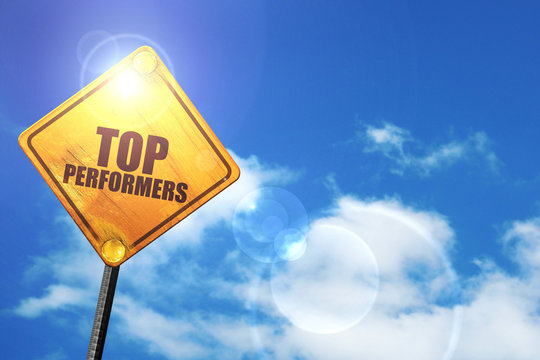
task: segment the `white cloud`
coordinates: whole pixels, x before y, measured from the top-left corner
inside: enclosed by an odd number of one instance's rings
[[[459,329],[460,307],[451,305],[457,301],[447,289],[453,286],[454,275],[445,258],[445,252],[452,248],[454,240],[452,231],[445,220],[436,213],[418,211],[405,207],[395,200],[375,201],[362,201],[348,196],[340,200],[329,215],[314,222],[313,228],[323,227],[327,230],[308,237],[308,254],[312,246],[322,256],[310,256],[307,265],[298,270],[295,261],[288,264],[289,272],[269,281],[278,309],[284,304],[290,308],[285,312],[296,325],[299,317],[303,323],[299,326],[285,325],[279,340],[279,348],[273,347],[277,359],[288,359],[300,356],[309,359],[442,359],[445,354],[451,354],[448,344],[455,340]],[[380,285],[376,300],[371,309],[369,302],[361,300],[374,286],[366,286],[366,277],[373,276],[373,267],[368,265],[370,250],[379,265]],[[282,282],[285,275],[289,276],[290,289],[284,290],[276,289],[274,281]],[[357,234],[345,243],[339,241],[347,236],[340,229]],[[344,331],[334,333],[336,321]],[[448,306],[441,305],[443,300],[451,301]],[[318,269],[324,269],[322,278]],[[364,318],[364,310],[370,310]],[[322,335],[326,329],[330,334]]]
[[[132,339],[139,342],[142,340],[147,347],[150,353],[156,353],[161,354],[170,359],[178,359],[199,357],[206,352],[204,347],[192,341],[189,337],[195,332],[196,328],[191,322],[183,319],[172,319],[165,316],[135,302],[132,298],[125,296],[119,296],[115,299],[114,310],[120,316],[122,323],[120,326],[121,332]]]
[[[368,125],[366,129],[366,134],[373,142],[382,146],[387,150],[394,148],[396,148],[402,152],[404,143],[412,140],[409,131],[398,127],[392,124],[386,123],[382,128],[376,128],[372,126]]]
[[[418,212],[395,203],[379,202],[363,202],[349,198],[341,201],[333,215],[320,221],[340,225],[363,233],[363,239],[369,244],[380,263],[381,274],[387,273],[388,277],[381,275],[381,289],[378,299],[368,316],[357,325],[346,331],[332,335],[321,335],[309,333],[294,326],[288,326],[280,338],[277,360],[302,356],[309,359],[395,359],[518,360],[531,360],[540,358],[540,351],[535,344],[540,337],[540,261],[535,255],[539,245],[540,224],[537,219],[513,223],[503,237],[504,242],[510,242],[515,252],[514,258],[523,271],[518,275],[509,275],[492,262],[478,261],[481,274],[466,281],[462,306],[451,303],[443,306],[434,301],[431,291],[425,292],[421,283],[406,278],[406,269],[395,266],[384,266],[389,263],[406,264],[414,266],[427,261],[427,270],[438,269],[430,260],[433,250],[440,246],[444,249],[452,242],[452,234],[445,221],[436,214]],[[392,231],[391,227],[398,228],[397,219],[401,222],[406,221],[408,226],[424,233],[420,238],[433,240],[429,247],[411,241],[411,237],[402,231]],[[446,280],[443,287],[435,281],[427,281],[428,289],[444,293],[444,288],[452,285]],[[397,252],[394,257],[381,257],[377,244],[385,246],[387,253]],[[379,221],[369,214],[370,210],[382,216]],[[377,228],[379,233],[369,232],[369,227]],[[402,259],[412,257],[416,265]],[[393,247],[402,241],[406,243],[404,247]],[[334,281],[343,281],[337,272]],[[368,217],[364,224],[353,219],[362,219]],[[348,287],[359,286],[354,282],[348,282]],[[319,292],[324,293],[327,289],[322,287]]]
[[[526,221],[515,221],[505,234],[503,238],[504,244],[511,253],[514,259],[522,268],[522,270],[529,271],[529,270],[540,271],[540,218],[536,218]]]
[[[21,316],[29,318],[34,318],[39,316],[48,311],[64,309],[74,305],[88,304],[89,295],[91,295],[87,289],[78,289],[63,285],[52,285],[47,288],[45,295],[39,298],[35,297],[32,297],[22,300],[15,310],[15,313]]]
[[[525,360],[531,360],[540,358],[540,352],[536,344],[540,336],[540,319],[537,312],[539,297],[538,291],[533,297],[528,287],[527,282],[505,275],[501,272],[497,272],[481,279],[480,287],[474,295],[474,299],[464,310],[462,337],[456,355],[455,359],[493,360],[502,359]]]
[[[251,326],[246,319],[214,314],[190,314],[181,318],[172,316],[166,316],[150,308],[145,304],[140,303],[127,296],[119,296],[115,301],[115,310],[122,322],[116,326],[123,337],[138,343],[143,343],[150,353],[160,354],[168,359],[206,359],[210,358],[229,359],[240,359],[243,353],[258,351],[253,342],[253,332],[255,331],[266,339],[273,337],[273,329],[268,326]]]
[[[364,151],[370,153],[380,153],[394,162],[393,173],[402,174],[406,171],[413,171],[423,176],[429,176],[432,171],[448,167],[458,162],[478,158],[485,162],[490,170],[497,172],[499,165],[499,161],[492,149],[490,140],[484,132],[477,132],[462,140],[455,140],[445,143],[426,146],[412,137],[409,131],[392,124],[384,123],[382,127],[377,127],[370,125],[366,125],[364,130],[358,134],[360,139],[365,143]]]
[[[436,213],[419,211],[404,206],[395,200],[375,201],[362,201],[349,197],[340,200],[331,214],[316,221],[321,224],[343,227],[355,232],[369,245],[379,264],[381,279],[380,292],[370,313],[356,325],[344,331],[333,334],[318,334],[293,325],[273,325],[278,331],[272,336],[262,337],[261,347],[272,353],[274,359],[290,359],[296,356],[308,359],[439,359],[479,360],[495,359],[531,360],[540,358],[540,350],[534,345],[540,334],[540,281],[537,258],[516,254],[515,259],[525,271],[518,275],[510,276],[491,262],[476,261],[481,267],[480,275],[465,282],[463,303],[453,297],[455,288],[453,275],[446,258],[454,243],[454,235],[446,220]],[[315,261],[299,270],[316,270],[302,272],[294,268],[295,262],[291,263],[291,285],[299,285],[296,298],[276,299],[276,289],[271,289],[271,281],[262,281],[256,303],[272,317],[280,316],[275,311],[282,301],[290,301],[296,308],[285,310],[295,323],[297,319],[318,308],[339,316],[347,306],[334,309],[330,305],[343,303],[346,292],[338,289],[362,289],[362,281],[343,273],[343,266],[334,260],[327,264],[324,259],[313,257]],[[540,227],[537,219],[523,222],[515,222],[503,237],[517,249],[537,249]],[[321,252],[331,259],[340,258],[346,265],[354,254],[350,248],[321,246]],[[317,266],[326,267],[325,278],[322,285]],[[327,244],[336,244],[335,237],[327,236]],[[243,297],[252,297],[245,286]],[[410,269],[422,272],[411,277]],[[329,325],[318,323],[312,330]],[[308,247],[318,245],[308,239]],[[315,317],[315,321],[326,321],[324,317]],[[305,284],[313,285],[306,290]],[[272,310],[272,301],[277,303]]]
[[[268,265],[251,260],[236,248],[228,225],[239,201],[252,190],[280,179],[296,177],[283,169],[274,168],[269,171],[254,158],[246,159],[236,158],[244,172],[239,182],[214,200],[212,206],[204,207],[123,266],[120,273],[121,291],[117,293],[114,309],[118,322],[111,324],[110,331],[149,352],[171,359],[237,359],[247,355],[260,359],[258,352],[263,350],[273,359],[382,359],[531,360],[540,358],[536,341],[540,336],[538,309],[540,305],[540,220],[536,219],[512,223],[501,239],[522,271],[516,275],[508,274],[489,261],[478,261],[480,274],[464,281],[463,303],[458,296],[459,288],[449,260],[454,255],[456,240],[453,230],[445,217],[433,211],[424,211],[406,206],[396,199],[363,200],[343,195],[322,217],[312,220],[305,257],[293,262]],[[50,312],[79,306],[92,313],[98,283],[103,267],[90,247],[73,226],[73,237],[47,257],[37,259],[29,272],[28,281],[49,274],[51,283],[43,295],[23,299],[15,310],[19,316],[36,317]],[[368,295],[375,290],[370,252],[375,260],[380,282],[373,303]],[[207,258],[206,251],[217,245],[227,254]],[[208,239],[210,229],[220,229],[220,234]],[[388,141],[399,144],[400,138],[390,137]],[[387,139],[383,133],[378,139]]]
[[[451,249],[453,242],[453,233],[443,218],[434,213],[420,212],[404,207],[396,200],[363,202],[350,197],[340,199],[331,214],[312,223],[314,229],[338,229],[336,233],[317,230],[308,237],[308,254],[315,253],[302,265],[302,258],[273,281],[260,280],[260,264],[249,261],[236,249],[220,262],[208,268],[194,260],[181,263],[177,269],[169,261],[171,254],[185,245],[165,244],[170,256],[156,257],[122,269],[120,279],[129,292],[117,295],[115,310],[121,320],[115,329],[130,339],[145,344],[147,351],[160,354],[168,358],[217,358],[219,353],[235,354],[229,358],[240,358],[243,353],[257,351],[257,337],[261,347],[280,360],[303,354],[309,359],[356,358],[363,353],[372,357],[389,358],[404,350],[397,346],[390,347],[375,339],[392,336],[392,343],[401,342],[412,355],[443,353],[452,331],[453,310],[433,304],[433,291],[439,294],[445,271],[436,248]],[[238,306],[245,306],[244,315],[220,315],[220,307],[207,309],[203,314],[199,309],[177,312],[186,304],[170,295],[182,294],[181,298],[189,297],[194,289],[202,292],[206,288],[213,289],[208,295],[219,300],[236,302]],[[367,248],[371,249],[378,264],[381,284],[373,309],[362,319],[372,300],[368,297],[358,309],[353,298],[362,299],[366,284],[365,271]],[[409,277],[408,271],[419,264],[430,270],[421,279]],[[273,320],[254,323],[249,320],[250,307]],[[224,268],[245,273],[243,277],[228,279],[222,277]],[[65,263],[67,273],[91,276],[90,272],[69,270],[79,264]],[[340,235],[340,230],[357,234],[346,241],[331,238]],[[425,330],[429,324],[431,337],[415,336],[411,329]],[[336,334],[321,336],[311,331],[334,332],[341,328],[350,328]],[[280,310],[284,310],[289,317],[309,331],[293,326]],[[232,216],[232,205],[223,205],[223,213]],[[365,245],[354,244],[356,235],[365,240]],[[301,301],[295,300],[294,294],[305,294]],[[71,254],[65,258],[80,259],[80,255]],[[215,221],[206,224],[200,219],[203,228],[213,225]],[[69,280],[56,276],[61,284]],[[286,275],[294,276],[294,281],[287,281]],[[443,284],[448,284],[449,279],[443,279]],[[202,346],[209,341],[213,346]],[[316,268],[322,263],[326,268]],[[85,305],[89,311],[93,305]],[[293,288],[279,287],[284,284]],[[314,277],[315,273],[325,277]]]

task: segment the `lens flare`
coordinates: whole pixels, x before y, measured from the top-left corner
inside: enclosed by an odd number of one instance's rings
[[[233,230],[236,242],[241,250],[246,254],[256,260],[267,263],[272,263],[278,261],[296,259],[301,256],[305,247],[305,234],[308,224],[308,218],[305,208],[295,195],[283,189],[275,187],[268,187],[255,190],[244,197],[237,207],[233,219]]]
[[[327,334],[343,331],[355,325],[366,316],[374,304],[379,289],[379,276],[378,265],[372,252],[365,242],[357,235],[341,227],[326,225],[315,225],[307,235],[307,248],[304,255],[295,261],[276,263],[272,267],[271,289],[277,307],[294,325],[309,332]]]
[[[392,354],[391,358],[399,358],[399,351],[385,348],[389,344],[402,342],[409,328],[414,332],[420,323],[404,321],[436,312],[437,334],[427,334],[419,343],[408,341],[412,351],[424,343],[437,339],[437,351],[430,355],[432,359],[447,360],[452,359],[458,343],[463,316],[462,293],[459,280],[444,247],[449,235],[423,218],[403,211],[393,205],[375,203],[362,205],[352,212],[315,221],[306,236],[307,247],[304,255],[296,261],[273,263],[269,285],[261,272],[259,282],[254,283],[250,303],[255,324],[264,323],[264,317],[268,316],[267,299],[268,284],[277,308],[290,322],[281,328],[285,332],[302,330],[301,335],[304,340],[317,342],[321,335],[347,331],[343,336],[351,339],[358,334],[367,334],[354,340],[358,349],[357,358],[369,358],[373,351],[382,354]],[[386,334],[386,341],[373,348],[369,335],[373,331],[378,334],[381,321],[388,322],[390,332]],[[266,352],[263,334],[254,326],[251,337],[262,357]],[[371,260],[370,251],[376,260],[378,276]],[[376,298],[370,304],[370,295]]]
[[[114,85],[117,92],[122,98],[126,99],[135,94],[140,86],[140,80],[137,74],[133,70],[127,69],[129,70],[125,70],[116,77]]]
[[[118,34],[120,35],[109,36],[98,42],[85,56],[79,77],[79,81],[81,88],[94,79],[99,73],[104,72],[135,48],[149,45],[156,50],[159,57],[149,49],[143,49],[134,56],[131,63],[118,73],[116,81],[112,81],[84,102],[93,114],[105,124],[109,123],[113,119],[123,118],[130,120],[126,125],[133,130],[137,129],[157,120],[166,112],[172,101],[175,101],[174,97],[169,91],[165,91],[153,93],[150,89],[158,87],[161,75],[167,69],[161,69],[160,58],[174,77],[174,68],[167,54],[157,43],[146,37],[135,34]],[[95,105],[93,99],[96,95],[107,96],[114,100],[107,106]],[[144,113],[144,117],[139,116]]]

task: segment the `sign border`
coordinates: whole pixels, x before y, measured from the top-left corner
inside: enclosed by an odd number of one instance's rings
[[[195,203],[199,201],[209,193],[228,180],[232,174],[232,168],[210,137],[171,83],[161,73],[159,76],[173,94],[176,99],[212,148],[227,169],[226,175],[200,194],[146,233],[134,242],[128,248],[133,249],[154,233],[168,224],[175,218],[188,209]],[[75,101],[50,120],[28,135],[27,141],[27,145],[55,185],[79,218],[92,235],[96,241],[100,238],[87,220],[76,206],[73,201],[62,187],[54,175],[37,152],[32,144],[32,139],[49,126],[61,118],[75,107],[79,105],[99,90],[114,78],[118,73],[104,80],[94,88]]]

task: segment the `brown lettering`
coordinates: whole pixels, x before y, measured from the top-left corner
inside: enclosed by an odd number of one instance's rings
[[[108,180],[108,176],[109,172],[108,170],[101,170],[99,180],[98,189],[103,189],[104,187],[105,182],[109,181]]]
[[[148,138],[142,172],[146,174],[153,174],[154,162],[157,160],[162,160],[166,158],[168,151],[169,144],[168,140],[162,137],[151,135],[149,135]],[[157,151],[158,146],[159,144],[159,150]]]
[[[128,131],[123,134],[120,138],[117,160],[117,164],[120,169],[124,171],[130,172],[135,170],[139,167],[143,144],[143,139],[141,135],[137,133],[132,131]],[[131,149],[131,153],[129,157],[129,165],[127,160],[130,148],[130,144],[132,144]]]
[[[150,192],[152,184],[152,178],[137,176],[135,186],[134,194],[137,195],[148,197],[150,196]]]
[[[178,195],[175,196],[175,200],[180,203],[184,203],[186,201],[187,197],[187,195],[185,191],[183,191],[188,189],[188,185],[185,183],[178,183],[176,187],[176,192],[177,190]]]
[[[97,164],[98,166],[107,167],[109,158],[112,139],[114,137],[118,137],[119,133],[119,129],[114,129],[102,127],[97,127],[97,135],[102,135],[100,147],[98,160]]]
[[[75,166],[70,164],[66,164],[65,169],[63,180],[64,183],[68,183],[68,181],[69,177],[75,175],[76,169],[76,167]]]
[[[159,193],[161,190],[161,183],[164,181],[160,179],[154,179],[154,182],[152,194],[152,198],[158,199],[162,198],[161,197]]]
[[[172,201],[174,197],[174,195],[175,183],[171,181],[167,180],[164,181],[164,182],[162,198],[163,200],[167,200]]]
[[[125,193],[132,194],[133,192],[133,186],[135,179],[135,178],[133,175],[129,174],[124,174],[121,193]]]
[[[121,185],[121,183],[122,175],[118,172],[113,172],[110,174],[109,185],[109,190],[114,192],[118,191]]]
[[[87,174],[85,186],[88,187],[96,188],[97,184],[97,179],[99,174],[99,170],[92,168],[89,167],[87,170]]]
[[[86,167],[82,166],[78,166],[75,181],[75,185],[82,186],[84,186],[83,180],[85,176],[84,172],[86,169]]]

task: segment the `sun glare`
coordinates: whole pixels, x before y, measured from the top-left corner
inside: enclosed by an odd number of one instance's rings
[[[127,69],[121,73],[116,77],[115,84],[116,89],[122,98],[126,99],[127,98],[134,95],[137,91],[140,85],[139,75],[131,69]]]

